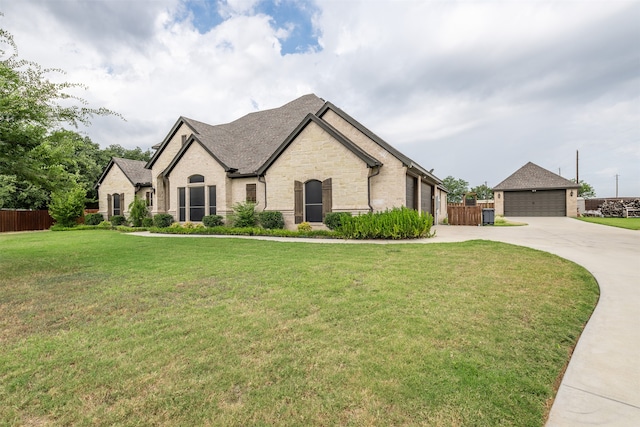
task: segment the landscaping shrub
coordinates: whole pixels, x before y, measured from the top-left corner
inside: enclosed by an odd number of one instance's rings
[[[207,215],[203,217],[202,221],[205,227],[215,227],[223,225],[223,217],[219,215]]]
[[[282,212],[276,211],[263,211],[258,214],[258,219],[261,226],[266,229],[283,229],[285,224]]]
[[[297,230],[301,232],[308,232],[312,231],[312,227],[309,222],[303,222],[299,224],[298,223]]]
[[[336,230],[340,229],[342,222],[342,217],[346,216],[351,217],[352,216],[350,212],[333,212],[325,214],[324,224],[331,230]]]
[[[174,221],[174,219],[172,215],[168,214],[156,214],[153,218],[153,225],[156,227],[161,228],[165,228],[170,226]]]
[[[232,219],[233,227],[239,228],[254,227],[257,225],[257,214],[255,210],[255,204],[250,202],[244,203],[238,203],[234,205],[233,210]]]
[[[131,222],[134,227],[141,227],[143,219],[147,217],[149,213],[146,201],[135,196],[133,201],[129,205],[129,218]]]
[[[340,230],[346,238],[357,239],[404,239],[411,238],[432,237],[430,231],[433,224],[433,216],[425,212],[421,213],[404,207],[389,210],[351,217],[343,216]]]
[[[120,215],[115,215],[110,218],[110,222],[111,222],[113,226],[117,226],[126,225],[128,224],[127,220],[124,216]]]
[[[107,229],[111,229],[112,227],[112,223],[109,221],[101,221],[97,226],[97,227]]]
[[[84,223],[87,225],[98,225],[102,222],[104,221],[104,216],[103,218],[102,214],[96,213],[90,213],[84,216]]]
[[[148,228],[153,226],[153,219],[149,217],[144,217],[142,221],[142,227]]]

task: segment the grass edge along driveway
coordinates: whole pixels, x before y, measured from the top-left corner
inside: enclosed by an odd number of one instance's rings
[[[618,218],[587,217],[580,217],[576,218],[582,221],[604,225],[633,230],[640,230],[640,217]]]
[[[542,425],[555,392],[554,387],[597,300],[597,283],[584,268],[556,256],[522,247],[487,241],[422,245],[356,245],[288,243],[232,239],[204,239],[142,238],[100,230],[79,232],[31,233],[0,236],[0,402],[0,424],[140,425],[487,425]]]

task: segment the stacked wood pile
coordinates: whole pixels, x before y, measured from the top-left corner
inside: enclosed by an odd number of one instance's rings
[[[640,199],[637,199],[628,201],[618,200],[608,200],[602,203],[602,204],[599,208],[599,210],[604,217],[627,217],[625,216],[634,217],[640,217]]]

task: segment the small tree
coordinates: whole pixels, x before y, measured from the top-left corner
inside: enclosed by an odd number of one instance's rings
[[[147,206],[146,201],[135,196],[134,195],[134,199],[129,205],[129,212],[130,220],[134,227],[141,227],[144,218],[148,217],[149,212]]]
[[[49,213],[54,220],[59,224],[66,227],[73,227],[76,223],[76,219],[83,215],[84,210],[85,198],[86,193],[83,187],[77,186],[70,190],[65,192],[53,192],[51,196],[51,201],[49,205]]]
[[[580,180],[579,185],[580,183],[580,187],[578,190],[578,196],[587,199],[595,198],[596,194],[594,188],[589,184],[582,180]],[[575,178],[570,180],[574,182],[575,183],[576,182]]]
[[[474,187],[469,190],[473,193],[476,193],[478,199],[481,200],[489,200],[493,199],[493,193],[492,189],[487,186],[486,184],[483,184],[478,186]]]

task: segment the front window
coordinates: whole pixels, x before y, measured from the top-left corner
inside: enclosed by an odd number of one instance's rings
[[[208,187],[209,193],[209,214],[212,215],[216,215],[217,211],[216,196],[216,186],[214,185],[215,186],[210,186]]]
[[[120,194],[113,194],[113,215],[121,215],[120,196]]]
[[[186,221],[186,196],[185,189],[184,187],[180,187],[179,189],[178,187],[178,197],[179,207],[178,211],[179,221],[182,222]]]
[[[305,185],[305,217],[307,222],[322,222],[322,185],[321,181],[315,180],[310,180]]]
[[[252,203],[256,203],[257,199],[256,188],[256,184],[246,184],[246,202]]]

